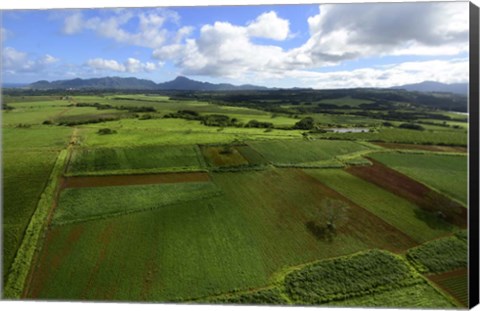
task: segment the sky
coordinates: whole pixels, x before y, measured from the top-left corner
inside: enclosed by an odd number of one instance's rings
[[[271,87],[306,87],[317,88],[384,87],[429,81],[452,83],[468,82],[468,2],[407,2],[399,3],[316,4],[142,8],[26,10],[2,10],[1,26],[2,78],[4,83],[29,83],[40,80],[56,80],[112,76],[133,77],[152,80],[158,83],[171,80],[180,75],[197,80],[216,83],[253,84]]]

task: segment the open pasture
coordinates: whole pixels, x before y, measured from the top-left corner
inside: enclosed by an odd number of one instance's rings
[[[175,301],[196,299],[239,290],[251,290],[268,285],[276,272],[288,266],[301,264],[318,259],[344,255],[374,247],[405,250],[416,244],[412,240],[376,217],[355,206],[349,208],[348,224],[339,228],[338,234],[331,240],[316,237],[305,224],[314,218],[319,202],[336,194],[299,170],[274,170],[213,174],[213,182],[221,191],[221,195],[186,202],[174,203],[150,210],[116,217],[53,227],[48,234],[45,247],[35,272],[37,276],[33,281],[27,294],[29,298],[119,300]],[[133,196],[133,191],[126,192],[124,187],[70,189],[64,190],[95,191],[106,188],[94,203],[97,210],[107,208],[106,202],[112,202],[113,207],[123,201],[130,202],[123,196]],[[54,217],[85,200],[85,195],[74,197],[74,193],[64,192],[72,200],[62,199]],[[146,200],[158,201],[153,193],[131,203],[143,206]]]
[[[166,171],[191,171],[204,169],[205,165],[203,159],[197,146],[187,145],[181,146],[150,146],[115,148],[80,148],[74,149],[66,175],[95,175],[118,174],[143,173]]]
[[[234,141],[243,141],[255,139],[261,139],[265,140],[276,139],[289,139],[301,137],[301,131],[274,130],[265,132],[265,129],[255,128],[243,128],[229,127],[223,128],[204,126],[198,121],[190,121],[182,119],[153,119],[149,120],[127,119],[95,124],[81,125],[79,127],[82,138],[82,146],[89,147],[109,147],[136,146],[145,145],[214,144],[232,143]],[[98,135],[96,131],[106,127],[118,131],[113,135]]]
[[[322,161],[331,164],[335,164],[340,167],[341,163],[335,159],[339,156],[370,150],[367,146],[359,144],[355,142],[345,141],[337,141],[317,140],[313,141],[299,140],[285,140],[281,141],[254,141],[248,142],[248,145],[261,154],[267,160],[274,164],[283,165],[290,165],[294,166],[298,164],[306,166],[322,166]]]
[[[412,203],[392,193],[364,180],[339,169],[307,169],[306,172],[327,186],[332,188],[365,209],[369,211],[400,230],[412,238],[419,243],[450,234],[456,227],[442,220]]]
[[[114,186],[71,188],[63,190],[60,197],[56,211],[51,223],[55,225],[78,222],[102,218],[107,218],[142,211],[155,209],[178,203],[199,200],[219,195],[220,191],[214,184],[207,182],[191,182],[189,183],[173,183],[142,185]]]
[[[435,131],[420,131],[407,129],[391,128],[381,128],[376,131],[360,133],[331,133],[315,134],[320,137],[325,138],[355,140],[361,140],[377,142],[397,143],[418,144],[425,144],[432,145],[440,144],[456,146],[467,146],[467,136],[465,130]]]
[[[468,188],[467,183],[467,157],[460,155],[419,154],[405,153],[379,153],[370,155],[372,158],[402,173],[423,183],[432,188],[457,200],[466,205],[467,201]]]

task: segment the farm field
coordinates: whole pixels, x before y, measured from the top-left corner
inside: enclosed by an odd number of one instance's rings
[[[457,200],[466,205],[467,201],[467,157],[460,155],[419,154],[382,153],[371,154],[372,158],[429,186]]]
[[[435,217],[414,204],[404,199],[375,185],[339,169],[324,170],[318,169],[310,169],[305,172],[316,178],[327,186],[332,188],[345,196],[357,204],[376,215],[403,232],[418,242],[423,242],[449,234],[455,230],[455,226]],[[396,203],[392,207],[392,202]]]
[[[464,306],[468,306],[468,269],[460,269],[453,271],[435,275],[430,275],[428,278],[439,286],[444,290],[451,295],[456,299]]]
[[[4,183],[4,281],[42,194],[49,185],[53,166],[61,151],[66,160],[56,181],[58,193],[43,224],[42,237],[23,288],[22,298],[31,299],[270,304],[428,307],[451,308],[461,304],[461,281],[442,292],[419,276],[426,271],[408,256],[420,250],[430,256],[430,246],[451,248],[451,255],[434,262],[447,269],[460,267],[465,250],[458,234],[466,210],[466,164],[464,130],[432,125],[423,131],[401,129],[399,121],[392,121],[393,127],[384,127],[378,117],[356,115],[361,105],[375,102],[346,96],[317,102],[344,106],[341,114],[315,113],[308,110],[311,104],[291,105],[275,101],[265,101],[269,109],[263,109],[258,103],[245,105],[202,98],[203,93],[190,99],[160,94],[127,94],[116,92],[97,95],[7,97],[6,103],[13,108],[2,112]],[[425,199],[430,190],[461,206],[459,223],[442,220],[428,209],[432,202]],[[324,128],[360,127],[367,127],[372,133],[321,133]],[[231,123],[207,125],[208,117],[221,115]],[[311,131],[302,128],[302,121],[310,116],[318,128]],[[451,176],[465,181],[454,188],[445,186]],[[451,270],[439,270],[438,274],[425,274],[428,279],[443,288],[434,278]],[[362,282],[346,281],[350,276]],[[379,138],[388,143],[372,143]]]
[[[67,172],[67,174],[72,176],[79,175],[102,175],[115,174],[136,173],[157,172],[161,171],[200,170],[206,166],[197,146],[182,145],[180,146],[150,146],[115,148],[74,148]]]

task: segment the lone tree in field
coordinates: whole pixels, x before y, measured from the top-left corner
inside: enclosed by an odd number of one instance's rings
[[[336,232],[337,227],[341,226],[348,221],[348,205],[342,201],[338,200],[334,200],[329,198],[324,200],[323,200],[321,205],[319,209],[320,217],[320,221],[324,222],[324,226],[331,232]]]
[[[337,228],[343,226],[348,220],[348,205],[342,201],[330,199],[321,200],[321,203],[312,215],[314,219],[305,223],[307,229],[318,239],[332,241],[337,233]]]

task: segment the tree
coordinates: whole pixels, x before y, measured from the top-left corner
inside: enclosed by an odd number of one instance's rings
[[[315,125],[315,123],[314,119],[310,117],[306,117],[296,123],[295,124],[293,128],[295,129],[299,129],[308,130],[313,129]]]
[[[320,205],[315,210],[311,216],[315,219],[309,221],[305,224],[308,230],[319,239],[323,239],[331,242],[337,233],[337,228],[345,225],[348,220],[348,210],[349,206],[342,201],[328,198],[321,201]]]

